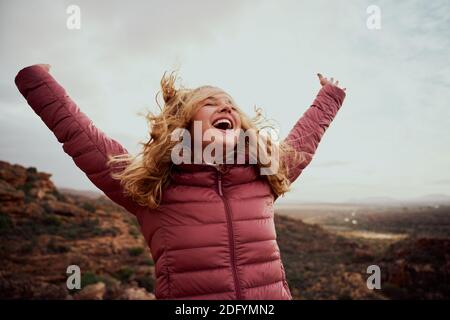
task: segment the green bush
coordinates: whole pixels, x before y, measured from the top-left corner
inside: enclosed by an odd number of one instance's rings
[[[58,201],[65,202],[67,201],[67,199],[65,195],[61,193],[56,189],[55,188],[52,192],[52,193],[56,198]]]
[[[34,202],[34,198],[29,195],[25,194],[24,199],[24,203],[27,204]]]
[[[80,228],[89,229],[95,229],[93,228],[99,226],[100,223],[98,218],[95,219],[88,219],[82,220],[80,224],[79,225]]]
[[[154,288],[154,279],[148,276],[143,276],[136,278],[136,280],[139,286],[146,289],[149,292],[153,292]]]
[[[35,174],[31,173],[33,174],[29,174],[27,177],[26,182],[31,184],[39,180],[39,177]]]
[[[75,228],[69,227],[67,228],[62,228],[64,229],[57,233],[68,240],[73,240],[81,237],[79,228]]]
[[[29,182],[26,182],[25,184],[19,187],[18,188],[18,189],[23,191],[25,195],[29,195],[30,191],[33,187],[33,184]]]
[[[137,256],[141,255],[144,251],[144,248],[140,247],[133,247],[128,249],[128,252],[130,256]]]
[[[42,205],[42,207],[47,215],[52,215],[53,213],[53,209],[48,202],[44,202]]]
[[[128,267],[123,267],[125,268],[122,268],[115,273],[115,277],[122,282],[128,282],[133,275],[134,274],[134,270]]]
[[[4,233],[11,230],[13,226],[12,220],[11,219],[8,215],[1,213],[0,214],[0,232],[3,233]]]
[[[36,239],[32,239],[32,240],[25,244],[21,246],[21,248],[19,250],[20,253],[24,254],[28,254],[32,253],[33,249],[35,248],[37,244]]]
[[[95,227],[92,233],[95,236],[112,236],[114,237],[118,235],[119,234],[119,230],[115,227],[105,228]]]
[[[147,258],[143,260],[142,263],[142,264],[150,266],[154,266],[154,261],[151,259]]]
[[[57,254],[64,253],[68,252],[70,249],[69,247],[63,244],[58,244],[52,239],[47,243],[47,247],[46,248],[48,253],[53,253]]]
[[[27,173],[32,174],[37,174],[37,169],[34,167],[29,167],[26,169]]]
[[[48,226],[59,226],[62,224],[60,219],[58,216],[52,215],[47,215],[49,214],[45,215],[44,215],[42,219],[42,224]]]
[[[137,227],[139,227],[139,223],[135,217],[129,217],[131,218],[127,218],[126,221],[129,225]]]
[[[89,212],[94,213],[96,211],[96,207],[92,204],[88,202],[85,202],[81,207],[85,210]]]
[[[90,272],[82,272],[81,275],[81,288],[83,288],[88,285],[93,284],[100,282],[103,282],[104,278],[101,276],[94,274],[96,273]]]
[[[137,239],[140,235],[140,232],[134,227],[129,229],[129,233],[132,237],[133,235],[133,238]]]

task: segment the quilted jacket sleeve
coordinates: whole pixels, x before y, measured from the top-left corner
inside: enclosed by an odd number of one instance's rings
[[[106,196],[135,215],[141,207],[124,194],[118,180],[112,178],[110,174],[114,169],[107,166],[107,155],[127,153],[127,150],[116,141],[105,135],[100,129],[96,128],[87,115],[83,113],[67,94],[62,86],[42,67],[36,65],[21,69],[14,80],[19,90],[34,111],[54,134],[59,142],[63,144],[63,150],[73,159],[75,163],[99,189],[103,191]]]
[[[298,163],[294,163],[291,158],[287,157],[288,177],[291,183],[295,181],[311,161],[321,139],[326,130],[329,126],[343,103],[345,96],[345,91],[331,84],[327,84],[321,88],[313,103],[296,123],[284,141],[289,143],[295,150],[301,154],[302,160]]]

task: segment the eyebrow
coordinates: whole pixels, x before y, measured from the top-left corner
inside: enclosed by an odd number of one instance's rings
[[[214,97],[209,97],[205,99],[204,102],[212,101],[215,102],[218,100]]]
[[[206,103],[211,100],[211,101],[216,102],[218,101],[218,99],[212,96],[207,98],[204,101],[204,103]],[[233,100],[230,98],[228,97],[226,98],[228,102],[234,106],[235,105]]]

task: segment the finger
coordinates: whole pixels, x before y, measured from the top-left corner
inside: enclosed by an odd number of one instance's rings
[[[330,81],[333,85],[334,83],[334,78],[332,77],[331,76]]]
[[[339,80],[337,80],[335,84],[337,87],[339,84]]]

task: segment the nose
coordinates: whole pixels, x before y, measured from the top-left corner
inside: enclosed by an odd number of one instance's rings
[[[219,112],[219,113],[226,112],[231,113],[232,109],[230,105],[226,104],[221,106],[220,105]]]

